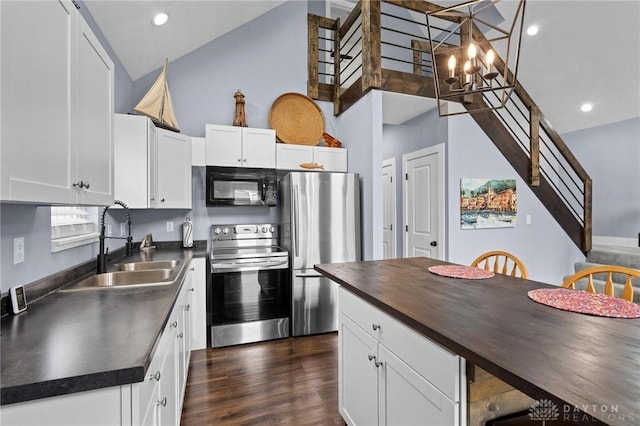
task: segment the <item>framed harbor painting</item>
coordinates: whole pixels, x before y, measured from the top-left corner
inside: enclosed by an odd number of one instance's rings
[[[460,189],[460,219],[461,229],[505,228],[510,227],[515,227],[517,216],[517,202],[516,179],[465,178],[461,178]]]

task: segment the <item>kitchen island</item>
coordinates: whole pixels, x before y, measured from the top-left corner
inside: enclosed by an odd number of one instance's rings
[[[639,424],[640,417],[640,320],[597,317],[559,310],[536,303],[528,298],[527,293],[531,289],[553,287],[547,284],[498,274],[492,278],[477,280],[448,278],[430,273],[427,267],[448,263],[428,258],[409,258],[388,260],[316,265],[315,269],[340,284],[344,289],[433,342],[492,374],[535,399],[553,398],[567,404],[558,407],[561,416],[567,413],[573,419],[580,419],[584,412],[607,424]]]

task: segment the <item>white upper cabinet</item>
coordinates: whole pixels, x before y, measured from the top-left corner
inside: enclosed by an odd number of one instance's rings
[[[113,131],[114,91],[114,76],[113,63],[87,24],[83,20],[80,25],[80,35],[77,46],[78,58],[73,88],[75,88],[77,101],[72,136],[77,141],[76,148],[77,180],[85,181],[85,188],[79,192],[78,202],[82,204],[92,204],[105,205],[112,204],[114,191],[113,186],[114,154]]]
[[[2,57],[0,72],[0,87],[1,169],[0,200],[53,203],[110,204],[113,200],[113,152],[112,129],[113,103],[113,63],[91,32],[71,1],[61,0],[48,2],[1,2],[0,7],[0,49]]]
[[[191,146],[191,138],[182,134],[163,129],[157,129],[157,159],[156,184],[157,198],[156,203],[157,208],[192,209],[192,182],[191,163],[192,159]]]
[[[275,129],[264,129],[206,124],[206,165],[212,166],[233,167],[275,168],[276,164],[275,155]]]
[[[300,145],[278,143],[276,146],[276,168],[282,170],[306,170],[319,171],[342,172],[347,172],[347,149],[341,148],[324,147]],[[305,163],[314,163],[321,167],[310,169],[300,166]]]
[[[137,115],[115,114],[114,136],[115,142],[115,198],[125,202],[131,208],[192,208],[191,137],[170,131],[156,128],[148,117]]]

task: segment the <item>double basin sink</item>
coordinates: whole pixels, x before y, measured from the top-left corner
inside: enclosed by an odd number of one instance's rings
[[[122,288],[156,286],[160,286],[173,284],[181,268],[179,268],[180,261],[176,260],[160,260],[158,261],[147,261],[116,264],[117,270],[112,272],[104,273],[88,277],[76,283],[70,284],[61,291],[70,291],[94,289]]]

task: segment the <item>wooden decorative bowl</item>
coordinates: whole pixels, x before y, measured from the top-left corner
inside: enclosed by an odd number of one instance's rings
[[[280,141],[289,144],[312,145],[318,145],[323,138],[324,126],[324,117],[322,112],[316,103],[310,98],[305,95],[291,92],[279,96],[273,103],[269,115],[269,123],[272,129],[276,130],[276,138]]]

